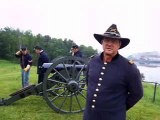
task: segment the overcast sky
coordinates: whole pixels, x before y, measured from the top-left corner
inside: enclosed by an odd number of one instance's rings
[[[159,15],[160,8],[160,4],[159,0],[0,0],[0,28],[11,27],[15,29],[19,28],[19,29],[24,31],[31,30],[34,35],[39,33],[43,35],[50,35],[51,37],[60,38],[64,39],[65,38],[71,39],[79,45],[84,44],[82,45],[91,46],[95,49],[102,51],[101,45],[94,39],[93,34],[97,33],[101,34],[105,32],[108,27],[112,24],[117,24],[118,29],[122,37],[130,38],[131,41],[129,45],[120,51],[121,54],[125,56],[129,55],[133,53],[142,52],[156,51],[160,51],[159,40],[160,42],[160,13]]]

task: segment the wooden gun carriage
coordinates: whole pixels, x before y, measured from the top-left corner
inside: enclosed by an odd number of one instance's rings
[[[36,85],[31,85],[22,89],[11,94],[10,93],[10,98],[4,99],[3,97],[0,101],[0,106],[2,106],[9,105],[16,101],[24,98],[31,95],[42,95],[45,101],[46,101],[50,108],[51,108],[55,111],[61,113],[76,113],[81,112],[85,109],[86,95],[86,78],[85,76],[87,64],[87,60],[81,59],[83,58],[73,57],[60,57],[60,58],[53,59],[51,63],[44,63],[42,68],[47,69],[47,70],[44,77],[43,82],[40,83]]]

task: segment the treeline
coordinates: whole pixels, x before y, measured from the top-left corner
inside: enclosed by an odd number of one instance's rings
[[[9,60],[16,61],[16,59],[14,55],[16,51],[18,51],[21,46],[26,46],[32,55],[34,60],[36,61],[37,57],[37,56],[34,52],[33,48],[37,45],[41,46],[48,54],[51,60],[57,57],[62,56],[70,56],[70,49],[73,44],[77,44],[72,40],[68,39],[67,38],[63,40],[63,39],[52,38],[48,35],[40,35],[42,34],[33,35],[31,31],[22,31],[19,29],[15,29],[7,27],[0,29],[0,59],[5,59]],[[88,57],[97,53],[97,50],[94,50],[91,46],[87,47],[83,45],[80,45],[80,49],[82,52],[84,57]]]

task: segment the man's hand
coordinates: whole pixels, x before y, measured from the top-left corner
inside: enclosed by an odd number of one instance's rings
[[[21,51],[17,51],[16,54],[16,55],[20,55],[21,53]]]
[[[27,72],[30,68],[32,66],[28,65],[27,65],[25,69],[24,67],[24,71]]]

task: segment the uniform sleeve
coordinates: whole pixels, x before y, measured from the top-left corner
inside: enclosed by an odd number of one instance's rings
[[[49,62],[49,58],[47,54],[43,54],[41,59],[43,62],[44,63],[48,63]]]
[[[88,87],[88,73],[89,69],[89,65],[88,63],[86,70],[86,84]]]
[[[16,59],[17,58],[20,58],[22,55],[21,54],[19,55],[15,54]]]
[[[129,66],[133,68],[134,69],[129,69],[128,74],[128,81],[127,79],[128,85],[128,93],[126,107],[127,105],[127,110],[128,110],[138,102],[143,96],[143,89],[142,85],[141,76],[139,71],[136,66],[137,65],[131,65],[133,66]]]
[[[45,63],[49,63],[49,58],[47,54],[45,58]]]
[[[88,76],[90,66],[92,66],[92,62],[93,58],[91,58],[88,63],[86,69],[86,84],[88,87],[88,80],[89,74]]]
[[[82,53],[81,51],[79,57],[82,57]]]
[[[32,61],[33,63],[32,57],[33,56],[29,55],[28,59],[28,63],[31,67],[32,65]]]

